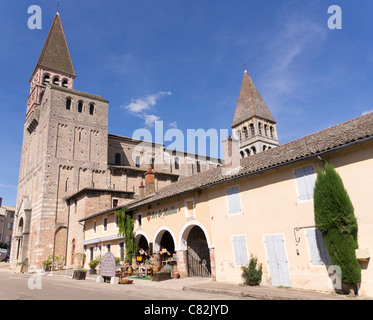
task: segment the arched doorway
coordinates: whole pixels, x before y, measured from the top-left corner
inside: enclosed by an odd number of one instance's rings
[[[16,259],[17,261],[21,259],[22,257],[22,250],[23,238],[24,220],[25,219],[21,218],[18,225],[16,237],[17,241],[17,254]]]
[[[139,235],[135,237],[136,249],[136,256],[137,262],[143,262],[150,257],[148,240],[146,239],[144,235]]]
[[[190,231],[187,238],[187,259],[188,277],[211,277],[211,267],[210,252],[205,234],[203,230],[198,226],[194,226]]]
[[[175,248],[176,248],[173,233],[172,235],[171,231],[167,230],[169,228],[162,228],[157,235],[154,242],[154,250],[155,252],[160,254],[160,257],[161,261],[165,261],[169,258],[170,258],[176,253]]]

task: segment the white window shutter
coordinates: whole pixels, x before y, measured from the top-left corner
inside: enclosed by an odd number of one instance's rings
[[[313,199],[313,196],[315,183],[314,168],[311,166],[309,166],[303,169],[305,169],[305,181],[307,193],[307,198],[309,199]]]
[[[315,183],[314,168],[311,166],[307,166],[309,167],[306,167],[295,170],[295,176],[297,181],[299,196],[298,195],[299,200],[303,200],[312,199],[313,197],[314,187]]]
[[[240,198],[239,187],[237,186],[226,189],[226,193],[228,198],[228,213],[231,214],[235,214],[241,212],[241,203]]]
[[[299,200],[306,200],[307,198],[307,188],[304,177],[305,173],[304,168],[299,169],[295,170],[295,176],[297,181],[299,196],[298,195]]]
[[[307,238],[310,250],[312,264],[317,265],[327,265],[331,264],[330,256],[329,255],[326,248],[325,243],[323,239],[322,234],[319,229],[310,229],[308,230],[307,231]]]
[[[234,255],[235,265],[247,265],[249,261],[248,260],[246,242],[245,236],[235,236],[232,238],[234,250]]]

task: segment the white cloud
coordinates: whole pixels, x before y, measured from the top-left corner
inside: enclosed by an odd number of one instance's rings
[[[149,95],[141,98],[136,99],[135,102],[132,98],[132,102],[128,105],[123,107],[132,113],[140,113],[148,110],[155,106],[158,100],[164,96],[166,95],[170,95],[173,93],[169,92],[159,92],[156,94]]]
[[[177,127],[177,122],[175,121],[170,123],[169,122],[169,126],[176,129],[178,126]]]
[[[135,100],[133,98],[130,104],[125,106],[120,106],[125,109],[132,114],[136,115],[144,120],[147,127],[153,127],[155,121],[159,121],[161,118],[154,114],[150,114],[146,111],[151,111],[156,105],[158,100],[165,96],[173,95],[170,91],[166,92],[160,91],[158,93],[139,98]]]
[[[145,125],[148,127],[153,127],[155,122],[160,120],[160,117],[155,115],[153,115],[143,114],[143,117],[145,121]]]

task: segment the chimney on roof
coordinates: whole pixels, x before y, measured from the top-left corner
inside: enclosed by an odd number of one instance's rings
[[[143,183],[143,181],[141,181],[141,183],[139,187],[139,192],[140,198],[143,198],[145,195],[145,187]]]
[[[155,192],[155,174],[152,168],[152,166],[150,163],[149,168],[145,174],[145,195],[148,195]]]
[[[240,159],[239,144],[239,140],[234,138],[230,136],[229,136],[224,140],[223,141],[223,146],[225,163],[224,170],[225,168],[225,173],[229,173],[240,167]]]

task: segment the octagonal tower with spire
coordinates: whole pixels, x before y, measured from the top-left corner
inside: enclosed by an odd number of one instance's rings
[[[276,127],[276,122],[274,118],[255,85],[253,81],[246,70],[245,70],[240,92],[232,125],[233,136],[240,141],[240,153],[242,158],[244,158],[277,146],[279,145]]]

